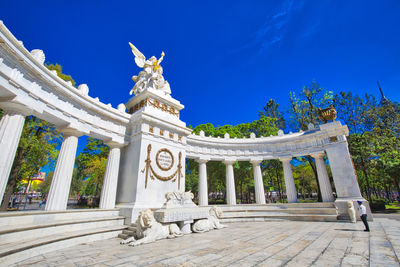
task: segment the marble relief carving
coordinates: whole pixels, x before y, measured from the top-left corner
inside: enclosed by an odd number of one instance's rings
[[[181,159],[182,161],[182,154],[183,153],[179,152],[178,157],[178,163],[177,168],[175,172],[168,176],[164,176],[156,172],[151,165],[151,161],[150,156],[152,147],[150,143],[147,148],[147,156],[145,162],[145,166],[141,173],[145,173],[145,188],[147,188],[148,180],[149,176],[153,180],[157,179],[161,181],[170,181],[174,182],[178,179],[178,191],[180,188],[180,183],[182,176],[183,178]],[[161,170],[166,171],[172,168],[174,158],[172,153],[167,149],[160,149],[156,155],[156,164]],[[171,163],[168,163],[167,159],[167,157],[171,157]],[[164,157],[160,157],[160,155],[164,155]],[[167,163],[168,165],[164,165]]]
[[[178,117],[179,115],[179,113],[175,108],[168,105],[164,103],[160,103],[160,101],[149,98],[147,98],[141,101],[133,107],[132,113],[146,106],[151,106],[155,108],[159,109],[170,114]]]

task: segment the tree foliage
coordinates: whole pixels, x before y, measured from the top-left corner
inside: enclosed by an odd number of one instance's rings
[[[99,197],[100,195],[103,180],[109,151],[109,147],[105,145],[103,141],[93,138],[89,137],[83,150],[78,156],[76,162],[76,167],[75,172],[73,176],[73,180],[71,188],[71,194],[74,195],[78,194],[81,195],[87,195]]]
[[[71,75],[64,74],[63,72],[63,68],[60,64],[56,63],[55,65],[53,64],[47,64],[46,62],[45,66],[50,70],[54,70],[56,71],[58,76],[65,81],[70,81],[74,87],[76,84],[75,80],[73,79]]]

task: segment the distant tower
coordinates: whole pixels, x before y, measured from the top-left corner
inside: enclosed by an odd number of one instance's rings
[[[381,95],[381,103],[380,101],[381,106],[385,106],[386,105],[391,104],[391,101],[386,98],[383,93],[383,91],[380,85],[379,81],[377,81],[378,87],[380,91]]]

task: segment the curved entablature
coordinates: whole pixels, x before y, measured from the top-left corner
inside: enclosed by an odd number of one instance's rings
[[[63,129],[74,130],[79,134],[83,134],[109,142],[120,144],[124,144],[126,130],[131,116],[125,112],[125,106],[121,103],[117,109],[100,102],[98,98],[93,98],[88,95],[88,87],[84,84],[75,89],[70,82],[66,82],[57,76],[56,72],[48,70],[43,64],[45,56],[41,50],[34,50],[30,52],[23,46],[22,42],[17,40],[0,20],[0,108],[10,112],[17,112],[27,115],[34,115],[53,124],[62,131]]]
[[[315,129],[308,131],[275,136],[255,138],[254,134],[251,138],[236,139],[238,138],[229,138],[228,134],[224,138],[206,137],[202,132],[201,136],[192,134],[187,137],[186,157],[188,158],[221,161],[232,160],[243,161],[262,160],[284,158],[308,155],[324,152],[327,147],[342,142],[346,142],[346,135],[348,135],[348,130],[347,126],[342,126],[340,121],[321,125],[319,129]]]

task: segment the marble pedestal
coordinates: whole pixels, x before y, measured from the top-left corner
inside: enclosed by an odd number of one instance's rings
[[[131,99],[126,105],[127,109],[131,112],[129,144],[121,150],[121,161],[117,193],[117,206],[120,210],[122,215],[126,217],[126,223],[131,223],[136,221],[139,211],[146,209],[154,209],[161,208],[165,201],[165,193],[176,191],[183,192],[185,187],[185,153],[186,137],[191,131],[186,128],[186,124],[179,119],[179,111],[184,107],[178,101],[162,92],[148,89]]]
[[[154,216],[157,221],[163,223],[178,223],[179,228],[184,234],[188,234],[192,233],[191,229],[191,225],[195,220],[208,218],[209,216],[210,207],[200,207],[194,206],[192,207],[166,208],[159,209],[154,212]]]
[[[347,202],[351,200],[356,211],[356,217],[357,221],[361,221],[360,215],[358,213],[358,209],[359,205],[358,205],[357,201],[362,201],[367,210],[367,220],[369,221],[373,221],[373,217],[370,209],[369,202],[365,199],[361,197],[362,198],[340,198],[336,199],[334,203],[336,207],[338,215],[338,220],[351,221],[350,217]]]

